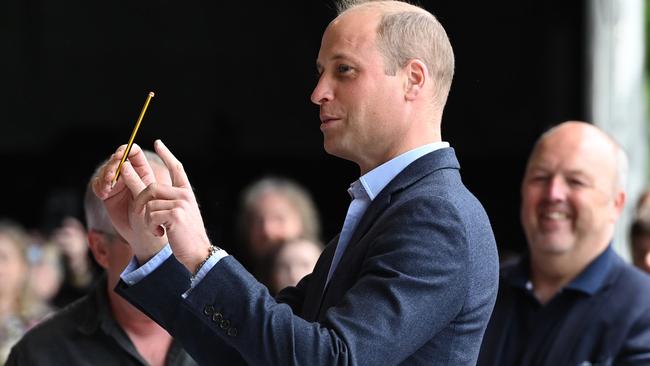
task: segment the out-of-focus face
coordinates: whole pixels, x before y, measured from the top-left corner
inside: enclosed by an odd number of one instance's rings
[[[294,239],[300,237],[303,233],[303,223],[298,209],[294,206],[284,194],[276,191],[269,190],[261,194],[258,200],[253,206],[250,211],[249,224],[249,239],[250,249],[253,256],[258,259],[264,257],[284,241]]]
[[[28,271],[28,267],[26,260],[17,244],[8,236],[0,234],[0,296],[17,296],[27,281]]]
[[[44,244],[38,248],[30,248],[30,254],[33,249],[35,258],[31,262],[29,281],[29,286],[33,294],[40,299],[46,302],[50,301],[58,292],[63,281],[63,269],[61,263],[61,255],[59,247],[55,244]]]
[[[65,256],[71,258],[76,258],[85,257],[88,252],[88,246],[85,228],[79,220],[73,217],[66,217],[63,221],[60,227],[56,229],[52,236],[52,241],[58,245]]]
[[[327,153],[358,163],[363,173],[392,158],[401,147],[408,124],[404,120],[404,100],[405,82],[401,70],[394,76],[386,75],[384,59],[376,44],[376,30],[380,19],[377,11],[355,9],[340,16],[329,25],[323,36],[317,62],[319,80],[311,96],[312,102],[320,106],[320,128],[324,136],[324,146]]]
[[[529,162],[522,185],[522,201],[521,218],[532,255],[548,255],[567,254],[581,256],[602,250],[612,238],[614,226],[622,208],[624,195],[616,185],[616,155],[612,144],[600,136],[580,125],[565,125],[547,137],[538,144]]]
[[[312,272],[315,265],[321,253],[320,248],[315,244],[306,240],[300,240],[285,244],[278,253],[273,265],[272,282],[276,292],[288,286],[294,286],[306,275]]]

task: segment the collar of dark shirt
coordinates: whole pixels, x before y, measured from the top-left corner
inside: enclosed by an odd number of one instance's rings
[[[574,290],[592,296],[604,285],[615,255],[611,242],[610,245],[598,256],[574,279],[564,287],[564,290]],[[530,278],[529,273],[529,256],[527,253],[513,269],[509,277],[508,282],[512,287],[528,291],[527,284]]]
[[[85,335],[90,335],[96,332],[100,326],[104,325],[114,319],[110,316],[108,305],[108,297],[106,293],[107,289],[107,282],[106,275],[104,273],[97,281],[91,292],[87,295],[92,306],[89,306],[87,311],[80,323],[78,330]]]
[[[138,352],[133,344],[114,318],[109,307],[109,301],[107,293],[107,280],[105,272],[97,281],[90,293],[88,295],[90,304],[87,308],[87,312],[81,320],[77,330],[83,334],[89,336],[95,333],[100,329],[105,333],[114,338],[123,349],[129,353],[143,364],[147,363]],[[167,354],[167,359],[166,364],[172,365],[176,364],[189,365],[195,365],[194,361],[187,355],[176,340],[173,340]]]

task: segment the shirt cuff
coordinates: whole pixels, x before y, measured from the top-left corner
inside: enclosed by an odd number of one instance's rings
[[[220,249],[209,257],[206,261],[197,272],[192,281],[189,289],[184,293],[182,295],[183,298],[186,298],[192,290],[192,289],[196,287],[207,274],[220,260],[229,255],[224,249]]]
[[[172,255],[172,251],[170,245],[167,243],[158,253],[143,265],[139,266],[137,260],[134,256],[121,274],[122,280],[130,286],[136,284],[155,270]]]

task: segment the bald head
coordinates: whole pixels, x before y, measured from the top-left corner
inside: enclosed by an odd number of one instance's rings
[[[529,160],[522,186],[522,199],[521,220],[527,237],[533,260],[548,266],[550,262],[560,260],[569,264],[562,268],[577,271],[603,251],[612,240],[615,224],[622,210],[625,201],[624,182],[626,159],[622,149],[610,136],[591,124],[577,121],[569,121],[560,124],[542,135],[536,144]]]
[[[602,162],[604,171],[608,168],[612,168],[612,174],[613,190],[625,190],[627,179],[628,161],[626,153],[618,143],[609,135],[594,125],[581,121],[567,121],[557,125],[546,132],[538,139],[529,160],[529,165],[542,145],[559,146],[566,146],[573,150],[577,150],[581,149],[590,150],[587,154],[592,155]]]

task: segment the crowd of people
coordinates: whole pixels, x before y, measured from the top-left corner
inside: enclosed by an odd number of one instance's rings
[[[43,233],[30,234],[18,223],[8,220],[0,221],[0,293],[0,360],[10,365],[96,364],[100,358],[104,364],[139,365],[192,365],[196,364],[177,342],[172,342],[168,333],[112,291],[119,281],[119,276],[133,255],[128,243],[117,234],[101,202],[89,187],[84,197],[85,214],[82,219],[66,215],[46,239]],[[241,196],[240,233],[251,271],[275,294],[285,287],[296,285],[300,279],[311,272],[323,248],[320,239],[320,223],[316,205],[307,189],[289,178],[268,176],[251,183]],[[165,165],[155,153],[146,151],[146,155],[157,177],[169,176]],[[38,323],[42,324],[27,336],[22,336]],[[108,325],[122,330],[127,336],[110,329]],[[103,325],[99,330],[95,325],[98,321]],[[12,358],[6,361],[13,346]],[[77,332],[87,326],[89,331]]]
[[[160,140],[152,152],[133,145],[116,184],[112,182],[126,147],[121,145],[88,179],[83,217],[63,216],[57,227],[45,234],[27,233],[20,225],[9,220],[0,221],[0,361],[12,365],[108,364],[135,365],[253,364],[470,365],[649,365],[650,357],[650,192],[639,198],[630,232],[632,263],[627,263],[613,249],[614,228],[626,204],[627,156],[619,144],[595,125],[580,121],[559,121],[535,142],[522,180],[520,220],[529,251],[506,263],[500,263],[489,217],[478,200],[462,183],[455,151],[441,135],[442,114],[454,74],[454,54],[445,30],[434,16],[418,6],[396,1],[342,1],[339,14],[326,28],[317,61],[319,78],[310,100],[319,107],[326,152],[358,164],[361,177],[349,185],[350,205],[339,234],[323,245],[318,209],[307,188],[287,177],[265,176],[251,183],[242,193],[238,228],[242,257],[235,258],[209,241],[196,198],[182,164]]]

